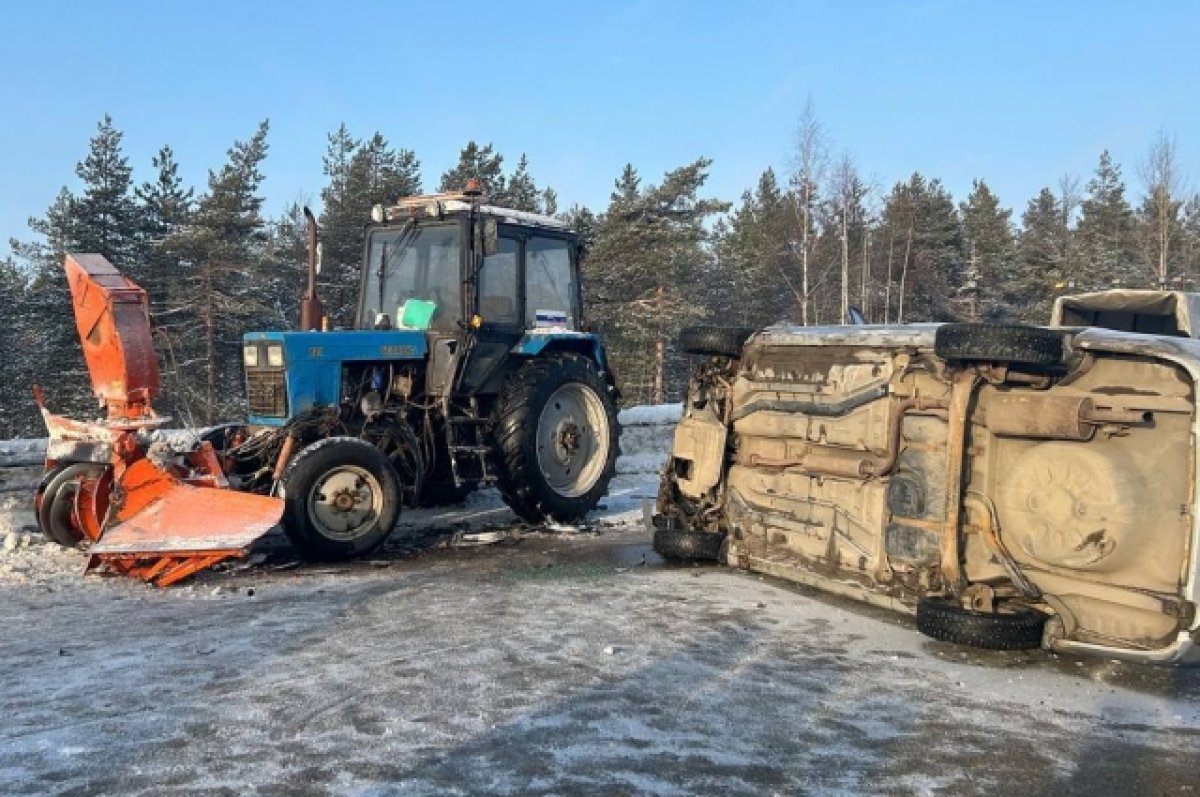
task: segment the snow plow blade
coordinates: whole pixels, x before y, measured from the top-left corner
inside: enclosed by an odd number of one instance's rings
[[[39,525],[45,535],[64,545],[88,547],[87,571],[102,567],[166,587],[222,561],[243,556],[250,545],[279,523],[285,503],[279,499],[230,489],[223,464],[210,442],[199,441],[187,450],[178,451],[149,434],[170,420],[156,414],[150,402],[160,391],[159,377],[146,293],[98,254],[67,254],[64,265],[70,287],[79,335],[95,394],[106,411],[105,419],[87,423],[50,414],[38,390],[34,390],[49,432],[45,477],[35,498]]]
[[[165,587],[222,561],[244,557],[250,545],[278,525],[284,504],[278,499],[246,493],[175,483],[168,486],[134,515],[107,530],[89,550],[89,569],[103,564],[116,571]]]

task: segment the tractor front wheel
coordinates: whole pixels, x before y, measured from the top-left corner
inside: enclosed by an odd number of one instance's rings
[[[395,468],[378,448],[360,439],[348,437],[331,437],[308,446],[293,458],[282,478],[282,495],[285,500],[283,523],[285,533],[302,558],[321,561],[338,561],[354,558],[377,548],[388,537],[399,517],[401,502],[401,484]]]
[[[576,354],[564,353],[527,362],[511,377],[502,394],[494,427],[498,480],[498,486],[507,504],[520,518],[536,523],[551,519],[566,522],[577,520],[593,509],[606,492],[613,473],[620,440],[614,393],[590,359]]]

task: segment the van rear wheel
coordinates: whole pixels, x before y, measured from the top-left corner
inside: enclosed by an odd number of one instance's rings
[[[939,640],[972,647],[996,650],[1022,650],[1040,648],[1043,636],[1043,630],[1047,617],[1044,613],[1022,606],[1012,606],[1003,611],[987,612],[966,609],[951,599],[938,597],[924,597],[917,602],[916,627],[919,632]]]
[[[934,349],[936,354],[945,360],[967,362],[997,362],[1046,367],[1062,364],[1064,357],[1063,334],[1058,331],[1034,326],[978,323],[952,323],[939,326],[935,333]]]
[[[665,528],[655,528],[652,539],[653,550],[664,559],[672,561],[723,561],[722,553],[726,537],[725,533],[717,533]]]

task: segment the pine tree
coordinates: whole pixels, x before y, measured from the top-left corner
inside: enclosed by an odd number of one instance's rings
[[[627,165],[615,185],[610,204],[599,225],[595,245],[586,263],[596,289],[594,307],[597,318],[611,334],[613,359],[630,392],[629,398],[660,402],[666,397],[668,381],[679,385],[683,364],[672,348],[681,324],[704,313],[696,279],[713,259],[705,220],[728,209],[728,203],[699,197],[711,161],[703,158],[667,173],[660,184],[643,187],[634,167]]]
[[[132,170],[121,150],[122,133],[113,126],[111,117],[106,115],[98,125],[97,134],[91,139],[88,155],[76,166],[76,174],[83,183],[83,191],[72,207],[74,245],[82,251],[99,253],[119,268],[129,268],[137,259],[138,209],[132,194]]]
[[[0,327],[0,351],[6,352],[7,356],[0,360],[0,440],[31,433],[32,397],[22,378],[23,353],[40,350],[24,348],[28,339],[27,326],[31,319],[22,309],[27,305],[27,276],[10,256],[0,261],[0,294],[10,309]]]
[[[714,309],[731,322],[749,326],[765,325],[795,316],[802,301],[795,236],[795,196],[781,189],[774,171],[768,168],[761,176],[754,192],[745,192],[727,227],[717,230],[718,250],[724,272],[729,275],[733,290],[720,292],[714,299]]]
[[[261,300],[266,315],[263,321],[268,327],[286,329],[296,327],[300,313],[301,286],[305,285],[307,264],[307,224],[301,203],[292,203],[277,217],[266,224],[267,239],[263,256],[266,266],[260,284]]]
[[[542,213],[542,193],[538,188],[528,170],[528,159],[523,153],[518,162],[517,168],[507,179],[505,197],[492,199],[499,204],[518,210],[535,213]]]
[[[188,222],[193,211],[194,189],[184,186],[172,148],[164,145],[152,159],[152,165],[158,171],[155,180],[143,183],[134,190],[139,206],[138,246],[140,253],[136,263],[128,266],[128,274],[149,293],[152,309],[157,309],[169,302],[169,294],[179,273],[179,253],[171,250],[170,241]]]
[[[594,213],[589,208],[575,203],[565,212],[558,215],[559,219],[567,224],[578,236],[585,255],[591,250],[594,245],[599,221]]]
[[[899,322],[919,320],[940,320],[955,317],[956,313],[949,300],[960,283],[961,235],[957,213],[952,199],[939,180],[927,180],[917,172],[905,183],[896,183],[884,206],[882,223],[888,239],[889,264],[885,296],[890,308],[889,317]]]
[[[1004,295],[1011,308],[1012,317],[1028,323],[1045,323],[1049,316],[1054,297],[1057,293],[1072,289],[1073,285],[1068,283],[1065,271],[1069,231],[1062,225],[1062,208],[1058,199],[1050,188],[1043,188],[1035,198],[1030,200],[1022,216],[1022,226],[1018,243],[1018,252],[1011,278],[1005,281]]]
[[[240,337],[258,319],[272,320],[258,292],[268,265],[263,257],[267,238],[261,213],[263,198],[258,194],[264,177],[260,167],[267,154],[268,122],[264,121],[249,140],[236,142],[229,151],[229,161],[217,171],[210,171],[207,192],[199,198],[192,223],[171,239],[171,246],[183,255],[186,278],[175,311],[179,319],[166,327],[174,342],[172,365],[185,392],[177,399],[200,413],[205,423],[240,412],[241,385]]]
[[[370,218],[371,208],[377,204],[391,204],[403,197],[421,193],[419,162],[411,149],[393,149],[379,132],[363,142],[353,139],[343,123],[330,137],[323,168],[329,182],[321,191],[323,210],[321,215],[322,255],[321,293],[326,312],[336,324],[347,325],[353,322],[364,242],[364,229]]]
[[[974,321],[981,318],[998,319],[1008,314],[1009,308],[1004,296],[1004,287],[1010,279],[1014,264],[1016,242],[1011,220],[1011,210],[1001,207],[998,198],[982,179],[976,179],[968,199],[960,204],[963,236],[964,288],[962,295],[964,311],[961,315]]]
[[[1181,210],[1179,256],[1181,274],[1186,288],[1193,291],[1200,278],[1200,193],[1192,195],[1183,206]]]
[[[480,180],[484,191],[491,203],[503,206],[508,198],[508,189],[507,180],[503,172],[503,157],[494,151],[493,145],[489,143],[482,147],[472,140],[461,150],[458,163],[443,174],[438,189],[443,192],[457,192],[463,190],[468,179],[475,178]]]
[[[62,266],[66,253],[100,253],[120,269],[137,268],[138,211],[131,192],[131,170],[121,150],[121,133],[114,128],[111,118],[105,115],[89,145],[88,153],[76,166],[75,173],[84,183],[78,196],[64,186],[43,217],[29,219],[29,227],[41,239],[27,242],[10,240],[10,246],[29,282],[23,301],[14,308],[12,325],[19,331],[17,351],[38,352],[37,356],[15,358],[4,376],[17,392],[17,425],[21,434],[37,432],[41,424],[29,396],[34,383],[43,386],[50,405],[58,412],[86,417],[94,415],[96,406],[76,330],[72,303]]]
[[[1087,186],[1088,193],[1081,206],[1082,210],[1076,233],[1076,260],[1068,277],[1085,290],[1095,290],[1118,286],[1139,286],[1145,283],[1137,258],[1137,240],[1132,209],[1126,199],[1120,168],[1106,150],[1101,154],[1096,173]]]

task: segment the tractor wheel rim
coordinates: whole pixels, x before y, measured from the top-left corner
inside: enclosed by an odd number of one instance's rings
[[[317,479],[309,493],[307,504],[308,515],[313,525],[322,536],[337,541],[352,541],[371,529],[380,517],[383,503],[383,493],[379,480],[365,469],[355,466],[342,466],[330,470]]]
[[[572,498],[585,494],[593,488],[605,470],[609,453],[610,437],[609,419],[604,404],[592,389],[580,383],[571,383],[560,387],[549,397],[540,414],[535,435],[539,468],[547,484],[560,496]]]

